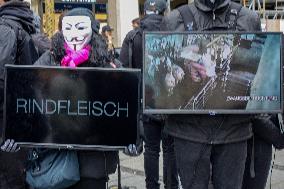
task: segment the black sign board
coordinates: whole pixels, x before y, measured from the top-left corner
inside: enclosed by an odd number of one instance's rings
[[[137,131],[139,108],[140,70],[128,69],[83,68],[75,68],[77,69],[53,67],[11,66],[6,66],[4,116],[4,139],[11,138],[23,145],[34,146],[54,147],[91,148],[120,148],[128,145],[137,143]]]

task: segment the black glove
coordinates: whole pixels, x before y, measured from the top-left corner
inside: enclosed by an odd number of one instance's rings
[[[7,139],[1,147],[1,150],[5,152],[16,152],[20,150],[20,148],[17,144],[13,139]]]

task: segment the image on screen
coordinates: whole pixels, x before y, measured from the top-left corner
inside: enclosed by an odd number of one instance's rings
[[[282,108],[281,97],[281,33],[185,33],[151,32],[144,34],[144,59],[143,82],[143,107],[144,113],[208,113],[212,112],[223,113],[248,113],[271,112],[280,112]]]

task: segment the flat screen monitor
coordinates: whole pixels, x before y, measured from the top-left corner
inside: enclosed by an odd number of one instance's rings
[[[248,33],[236,32],[232,33],[212,32],[187,33],[167,32],[145,32],[143,38],[144,51],[143,80],[143,113],[172,114],[238,114],[273,113],[282,112],[282,75],[281,52],[281,39],[282,33],[272,32],[264,32]]]

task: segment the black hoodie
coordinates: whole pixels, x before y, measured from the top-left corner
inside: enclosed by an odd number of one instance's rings
[[[214,7],[210,6],[208,2],[209,0],[194,0],[193,4],[197,8],[193,13],[195,20],[197,25],[198,31],[203,31],[209,28],[219,28],[227,25],[226,21],[225,21],[227,10],[232,4],[231,0],[215,0]],[[236,26],[236,31],[260,31],[261,29],[260,24],[260,20],[257,14],[245,7],[243,7],[238,14]],[[161,25],[161,31],[185,31],[184,24],[182,17],[179,11],[176,9],[171,12],[166,16]]]
[[[0,7],[0,19],[7,20],[12,20],[27,32],[23,32],[23,47],[21,52],[16,48],[22,45],[18,45],[18,38],[17,34],[13,30],[13,28],[6,25],[2,22],[0,24],[0,50],[1,54],[0,59],[0,89],[1,93],[0,98],[0,114],[2,115],[3,96],[4,80],[4,64],[32,64],[37,57],[36,50],[35,54],[31,52],[34,47],[29,37],[29,34],[34,33],[35,29],[34,30],[33,22],[32,13],[27,3],[19,1],[12,1],[6,3]],[[0,153],[0,188],[11,189],[25,189],[25,177],[24,170],[26,158],[26,150],[23,149],[16,153],[6,153],[4,152]],[[0,131],[2,131],[2,116],[0,116]],[[22,56],[19,56],[20,53]]]
[[[212,116],[203,114],[205,115],[169,115],[165,127],[165,132],[175,137],[199,143],[214,144],[225,144],[245,141],[252,136],[251,117],[247,115],[232,115],[228,114],[224,115],[218,115]],[[212,28],[224,28],[227,24],[225,18],[228,10],[232,4],[231,0],[219,0],[214,7],[208,5],[208,0],[194,0],[193,4],[190,4],[190,7],[194,5],[195,9],[192,13],[196,22],[198,32],[199,31],[203,31]],[[244,7],[242,7],[238,14],[236,21],[236,26],[234,29],[237,31],[245,31],[249,32],[256,31],[260,31],[260,19],[256,13]],[[181,14],[178,10],[174,10],[165,17],[161,26],[161,30],[166,31],[176,31],[181,32],[186,30]]]
[[[12,0],[3,4],[0,8],[0,50],[1,54],[0,59],[0,91],[4,91],[4,70],[5,64],[10,64],[29,65],[34,63],[37,59],[38,55],[33,42],[30,35],[35,32],[35,28],[33,22],[33,14],[26,2]],[[0,98],[0,115],[2,112],[2,107],[4,99],[3,94],[5,93],[1,93]],[[2,122],[0,118],[0,128],[2,128]]]
[[[163,18],[163,16],[161,15],[152,14],[150,15],[145,15],[145,17],[140,20],[140,28],[144,31],[160,31],[160,28],[161,22]]]
[[[0,58],[0,66],[4,68],[4,64],[20,64],[24,65],[29,64],[33,64],[37,60],[38,56],[32,40],[30,35],[36,32],[35,27],[33,21],[33,12],[29,8],[28,4],[25,2],[13,0],[3,4],[0,8],[0,31],[1,33],[0,40],[2,44],[0,47],[0,51],[2,56]],[[0,73],[0,79],[3,79],[3,73]]]
[[[31,34],[35,33],[35,27],[33,21],[33,13],[30,9],[28,4],[25,2],[12,0],[12,1],[6,3],[0,7],[0,17],[3,18],[7,18],[15,21],[21,25],[25,31]]]

